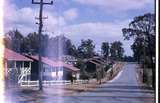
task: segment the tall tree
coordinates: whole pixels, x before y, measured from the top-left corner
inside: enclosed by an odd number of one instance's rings
[[[38,54],[39,43],[38,36],[38,35],[35,31],[34,33],[30,33],[26,36],[28,37],[25,37],[22,44],[23,52],[28,53],[34,54]]]
[[[116,41],[112,43],[111,44],[110,53],[112,58],[116,60],[122,60],[124,52],[124,50],[122,46],[122,43],[120,41]]]
[[[76,58],[77,54],[77,50],[74,44],[73,45],[70,39],[69,38],[66,42],[66,50],[68,55],[75,56]]]
[[[10,32],[6,33],[5,37],[6,36],[7,43],[5,44],[7,44],[6,47],[11,49],[15,51],[20,53],[21,51],[21,45],[23,41],[24,38],[22,34],[16,29],[17,30],[8,31]]]
[[[141,55],[144,53],[143,47],[144,48],[143,42],[141,41],[144,41],[143,38],[137,38],[133,41],[135,42],[131,45],[131,48],[134,54],[133,53],[133,57],[134,57],[137,62],[138,60],[138,63],[140,63],[140,59],[145,55]]]
[[[48,41],[48,43],[45,47],[47,48],[45,49],[46,51],[45,55],[52,58],[59,58],[63,55],[68,55],[77,56],[77,50],[74,44],[72,44],[71,40],[66,37],[63,35],[57,35],[59,36],[49,38]]]
[[[110,50],[109,43],[107,42],[103,42],[101,46],[101,49],[103,57],[107,59],[109,55],[109,48]]]
[[[154,83],[155,74],[154,76],[155,72],[155,66],[153,58],[155,58],[155,30],[155,14],[147,13],[148,14],[143,14],[145,15],[135,17],[129,24],[129,28],[126,28],[122,29],[123,34],[124,38],[128,40],[133,37],[136,38],[143,38],[144,40],[144,44],[142,45],[146,47],[144,48],[148,48],[144,50],[146,51],[143,53],[150,58],[150,63],[149,63],[152,69],[153,78],[152,79],[153,83],[152,86],[155,87],[155,81]],[[146,58],[145,56],[144,59]]]
[[[35,32],[31,33],[30,32],[27,36],[27,37],[24,38],[22,43],[21,46],[21,51],[24,53],[38,54],[39,45],[38,34]],[[41,46],[42,50],[41,53],[43,56],[48,52],[46,51],[49,39],[48,35],[44,35],[43,33],[42,37],[41,41],[42,41]]]
[[[153,57],[155,57],[155,51],[154,53],[155,48],[154,47],[156,46],[152,46],[155,44],[155,39],[154,41],[155,35],[155,14],[148,13],[146,14],[142,15],[144,16],[139,16],[135,17],[133,21],[129,23],[129,28],[126,28],[122,29],[123,34],[124,38],[128,40],[132,37],[139,38],[143,38],[148,49],[145,49],[149,51],[148,55],[150,58],[152,69],[153,67]]]
[[[80,58],[90,58],[94,56],[95,52],[94,53],[95,45],[94,46],[93,41],[90,39],[86,40],[81,40],[81,44],[78,48],[78,54]]]

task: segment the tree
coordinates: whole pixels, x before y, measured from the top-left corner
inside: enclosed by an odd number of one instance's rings
[[[66,42],[66,50],[68,55],[75,56],[76,58],[77,54],[77,50],[75,46],[75,44],[74,46],[69,38]]]
[[[134,57],[137,62],[138,60],[138,63],[140,63],[140,59],[145,55],[142,55],[144,51],[143,49],[144,47],[142,40],[143,42],[143,38],[137,38],[133,41],[135,42],[131,45],[131,50],[132,48],[134,55],[133,53],[133,57]]]
[[[46,56],[47,53],[48,55],[48,52],[47,47],[50,39],[48,35],[46,34],[42,34],[42,37],[41,42],[42,40],[41,44],[42,52],[41,51],[42,56]]]
[[[23,52],[25,53],[38,54],[39,44],[38,35],[35,31],[34,33],[30,33],[26,36],[28,37],[25,37],[22,44]]]
[[[124,50],[122,46],[122,43],[120,41],[116,41],[112,43],[111,42],[110,55],[111,53],[111,58],[115,60],[122,60],[124,52]]]
[[[95,52],[94,51],[95,45],[94,45],[92,40],[90,39],[86,40],[81,40],[81,44],[78,48],[78,54],[80,58],[90,58],[94,56]]]
[[[27,37],[24,38],[22,43],[21,46],[21,51],[24,53],[29,53],[34,55],[38,54],[39,45],[38,34],[35,32],[31,33],[30,32],[27,36]],[[49,38],[49,36],[48,35],[44,35],[43,33],[42,37],[41,41],[42,41],[41,45],[42,51],[41,52],[42,56],[45,56],[47,53],[47,49]]]
[[[144,38],[143,39],[142,43],[144,41],[143,45],[145,50],[143,54],[140,54],[145,56],[143,61],[145,61],[145,57],[146,59],[147,55],[150,59],[150,61],[149,65],[151,65],[153,77],[152,79],[153,83],[152,86],[155,87],[155,81],[154,83],[155,74],[154,76],[155,72],[155,64],[153,58],[155,58],[155,45],[154,47],[155,43],[155,14],[147,13],[148,14],[143,14],[145,15],[135,17],[129,24],[129,28],[123,28],[122,30],[124,38],[128,40],[133,37],[136,39],[140,38]],[[139,48],[135,48],[133,49],[137,49]]]
[[[10,32],[6,33],[5,37],[6,35],[6,41],[7,39],[6,43],[6,47],[15,51],[19,53],[21,52],[21,45],[23,41],[24,38],[22,34],[16,29],[17,30],[8,31]]]
[[[123,61],[128,62],[135,62],[134,57],[130,56],[126,56],[126,54],[123,59]]]
[[[109,48],[110,50],[109,43],[107,42],[103,42],[101,48],[103,57],[106,58],[108,58],[109,54]]]
[[[46,55],[50,57],[57,58],[58,58],[63,55],[69,55],[76,56],[77,52],[76,48],[74,44],[72,44],[71,40],[64,36],[64,35],[60,35],[58,36],[49,38],[46,53],[47,51]]]
[[[154,41],[155,35],[155,15],[150,13],[146,13],[148,14],[145,14],[142,16],[135,17],[133,21],[129,23],[129,28],[126,28],[122,29],[123,34],[124,38],[128,40],[132,37],[139,38],[143,38],[146,46],[147,46],[148,49],[145,50],[149,50],[148,56],[150,57],[152,68],[153,66],[153,57],[155,57],[155,51],[154,53],[155,48],[154,47],[156,46],[152,46],[155,44],[155,39]]]

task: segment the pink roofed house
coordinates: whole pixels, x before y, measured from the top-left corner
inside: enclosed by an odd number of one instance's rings
[[[67,64],[62,61],[60,61],[52,60],[46,57],[42,57],[43,69],[43,80],[70,80],[70,76],[74,74],[75,76],[75,74],[79,73],[79,69],[69,64]],[[38,56],[26,56],[29,58],[35,61],[32,63],[31,76],[31,80],[38,80],[38,60],[39,62]]]
[[[5,75],[6,81],[9,81],[7,82],[13,84],[17,84],[19,83],[23,80],[30,80],[31,66],[31,64],[33,60],[28,58],[24,56],[9,49],[8,49],[1,45],[0,48],[3,48],[4,52],[3,50],[4,54],[0,55],[0,58],[2,58],[4,62],[5,71]]]

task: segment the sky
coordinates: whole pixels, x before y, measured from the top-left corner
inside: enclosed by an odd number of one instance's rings
[[[128,27],[128,24],[132,21],[134,17],[142,15],[146,13],[154,13],[154,0],[54,0],[53,5],[45,5],[43,13],[44,17],[48,17],[48,19],[44,21],[44,26],[43,28],[45,33],[53,37],[57,35],[64,35],[70,39],[76,46],[80,44],[81,39],[92,39],[96,47],[96,51],[100,52],[101,42],[107,42],[111,43],[114,41],[121,41],[125,50],[125,55],[132,56],[132,51],[129,46],[133,43],[133,40],[128,41],[124,41],[122,32],[122,28]],[[38,31],[38,25],[36,25],[37,20],[34,17],[38,17],[39,11],[39,5],[35,5],[31,4],[31,0],[5,0],[4,9],[4,29],[7,33],[9,30],[18,29],[25,37],[28,33]],[[43,0],[46,2],[50,2],[52,0]],[[36,0],[34,1],[40,1]]]

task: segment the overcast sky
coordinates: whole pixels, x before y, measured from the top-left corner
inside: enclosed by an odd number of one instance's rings
[[[46,16],[49,18],[46,20],[44,20],[44,28],[45,32],[51,36],[55,36],[57,35],[64,34],[64,35],[72,40],[74,44],[79,45],[81,39],[92,39],[96,45],[96,51],[100,50],[101,43],[104,41],[111,42],[120,40],[121,41],[122,41],[126,56],[127,55],[132,55],[132,50],[131,52],[130,46],[132,43],[132,41],[124,41],[123,38],[121,29],[125,27],[128,27],[129,22],[136,16],[142,15],[145,13],[149,13],[149,12],[153,13],[154,9],[154,0],[54,0],[54,5],[50,6],[45,6],[44,9],[44,16]],[[5,25],[5,32],[9,31],[7,30],[12,30],[16,28],[21,31],[24,35],[26,35],[30,32],[38,31],[38,26],[34,23],[36,23],[35,17],[38,16],[39,7],[40,6],[31,4],[31,0],[5,0],[5,19],[4,17]],[[43,0],[46,1],[51,1],[49,0]],[[36,0],[34,1],[38,1],[40,0]]]

